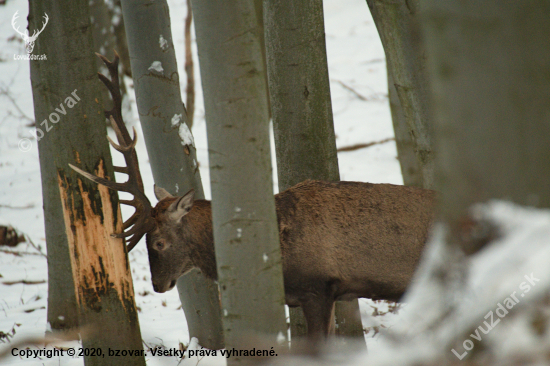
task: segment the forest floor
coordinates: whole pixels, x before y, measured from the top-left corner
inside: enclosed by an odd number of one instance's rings
[[[22,0],[8,0],[5,5],[0,5],[0,124],[0,225],[10,225],[27,236],[27,240],[15,247],[0,246],[0,353],[27,339],[43,336],[48,327],[46,319],[47,291],[47,265],[38,150],[29,125],[34,121],[33,104],[28,61],[14,60],[14,54],[25,54],[24,45],[21,38],[11,26],[11,18],[18,10],[20,29],[25,28],[29,2]],[[365,0],[325,0],[325,26],[335,128],[338,148],[385,140],[394,137],[388,102],[385,57],[376,29]],[[179,344],[188,345],[190,341],[183,312],[180,307],[177,291],[160,294],[153,293],[145,244],[141,243],[130,253],[130,257],[142,336],[146,347],[162,346],[179,349]],[[338,153],[341,180],[403,184],[394,141],[392,140],[366,148]],[[193,43],[196,68],[196,107],[193,131],[205,193],[210,196],[209,172],[204,111],[196,48]],[[392,325],[397,317],[390,311],[391,304],[360,299],[363,320],[369,350],[375,349],[379,330]],[[184,43],[183,26],[186,10],[185,0],[169,0],[173,37],[179,63],[180,80],[185,80],[183,68]],[[0,360],[0,364],[83,365],[82,357],[64,357],[25,359],[10,355]],[[153,197],[153,183],[143,139],[137,146],[147,195]],[[174,357],[146,357],[149,365],[179,364],[180,360]],[[223,358],[200,358],[200,365],[223,365]],[[135,125],[141,137],[135,104],[132,99],[133,120],[128,122]],[[196,364],[199,358],[184,359],[183,364]],[[118,163],[123,158],[113,150],[113,160]],[[276,172],[274,165],[274,190],[277,191]],[[185,85],[181,84],[182,95],[185,95]],[[132,81],[127,79],[127,84],[131,90]],[[50,17],[50,22],[62,21]],[[123,215],[128,216],[128,210],[123,210]],[[54,55],[48,55],[50,60],[54,60]]]

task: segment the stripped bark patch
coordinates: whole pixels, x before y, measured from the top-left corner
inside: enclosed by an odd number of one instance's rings
[[[110,236],[122,231],[122,225],[120,209],[118,205],[114,207],[112,197],[108,189],[102,185],[98,185],[99,196],[93,191],[85,188],[82,180],[77,177],[78,189],[70,185],[64,175],[58,173],[58,180],[68,243],[71,255],[71,265],[77,293],[77,300],[80,306],[86,306],[98,312],[102,309],[101,298],[115,291],[126,312],[130,311],[126,307],[128,300],[134,297],[132,282],[124,244],[122,239]],[[100,161],[95,174],[100,177],[105,177],[104,161]]]

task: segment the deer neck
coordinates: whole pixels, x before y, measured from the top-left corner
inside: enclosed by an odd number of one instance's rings
[[[192,208],[188,215],[183,217],[180,228],[180,234],[189,252],[189,256],[193,262],[194,266],[202,271],[205,276],[210,279],[217,280],[217,272],[213,237],[212,216],[211,205],[210,201],[204,200],[195,200]]]

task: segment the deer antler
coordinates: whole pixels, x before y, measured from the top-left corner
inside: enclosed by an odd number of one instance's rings
[[[99,78],[109,90],[115,103],[111,110],[105,112],[106,117],[110,119],[111,124],[117,136],[118,144],[107,137],[110,143],[115,149],[123,154],[127,167],[114,167],[116,172],[124,173],[128,175],[128,181],[124,183],[118,183],[88,173],[70,164],[71,168],[85,177],[99,184],[101,184],[111,189],[130,193],[134,196],[132,200],[120,200],[120,203],[135,207],[136,211],[123,225],[123,230],[130,229],[114,236],[121,238],[132,237],[128,239],[127,251],[131,251],[145,234],[154,228],[154,220],[151,215],[152,207],[150,202],[145,194],[142,179],[139,170],[137,155],[135,149],[137,138],[135,127],[133,131],[134,138],[131,138],[123,121],[121,113],[121,108],[122,100],[119,87],[118,69],[119,57],[115,50],[115,59],[111,62],[103,56],[96,53],[102,60],[108,68],[111,78],[110,80],[104,74],[98,73]]]

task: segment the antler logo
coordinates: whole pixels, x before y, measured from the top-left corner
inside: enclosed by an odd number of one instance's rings
[[[18,12],[17,10],[12,19],[12,26],[15,31],[20,34],[23,39],[25,43],[25,47],[28,54],[32,53],[34,46],[35,41],[41,32],[43,31],[47,24],[49,19],[48,15],[45,12],[44,18],[44,22],[41,31],[34,30],[34,31],[31,37],[26,29],[24,33],[18,30],[18,25],[16,28],[16,20],[18,17]]]

